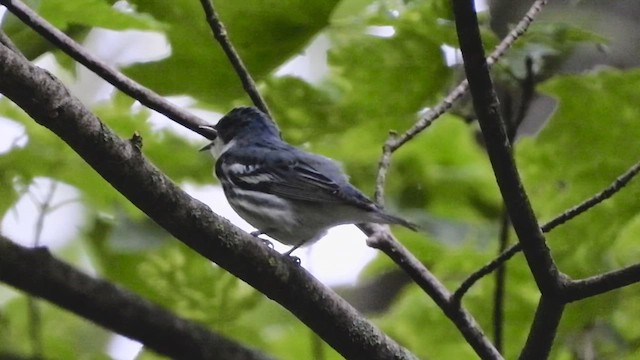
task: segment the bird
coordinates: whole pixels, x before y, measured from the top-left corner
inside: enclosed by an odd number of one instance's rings
[[[216,160],[214,170],[215,176],[219,179],[226,197],[233,210],[256,229],[251,235],[266,235],[286,245],[293,246],[283,254],[289,256],[300,247],[312,244],[324,236],[329,229],[337,225],[367,223],[398,224],[415,231],[419,228],[413,223],[386,212],[351,184],[339,164],[330,158],[294,147],[283,140],[279,130],[267,114],[254,107],[238,107],[231,110],[214,125],[199,126],[208,133],[211,142],[199,150],[210,151]]]

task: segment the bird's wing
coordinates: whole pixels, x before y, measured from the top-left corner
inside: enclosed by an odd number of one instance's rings
[[[243,163],[248,164],[256,162],[250,161],[241,161],[229,166],[222,165],[224,173],[237,185],[248,190],[259,191],[294,200],[349,204],[371,210],[373,203],[349,183],[337,164],[330,159],[313,156],[305,152],[304,156],[299,156],[295,159],[285,158],[268,162],[268,166],[260,166],[240,165]],[[324,169],[322,173],[318,168]]]

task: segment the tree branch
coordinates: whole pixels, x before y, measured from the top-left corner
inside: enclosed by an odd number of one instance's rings
[[[520,360],[532,360],[547,359],[555,338],[558,326],[564,309],[565,303],[557,298],[551,298],[546,295],[542,295],[540,299],[529,335],[524,348],[519,357]]]
[[[640,161],[631,167],[624,173],[617,178],[607,187],[595,195],[579,204],[567,210],[542,226],[542,231],[548,232],[558,226],[563,224],[581,214],[587,211],[596,205],[608,199],[627,185],[640,171]]]
[[[25,248],[0,235],[0,253],[2,257],[0,264],[0,280],[25,292],[45,299],[58,306],[85,318],[99,325],[141,342],[147,347],[161,354],[174,358],[207,359],[270,359],[267,355],[246,347],[218,334],[214,333],[200,325],[177,317],[161,307],[103,280],[93,278],[56,259],[44,248]]]
[[[451,108],[453,104],[459,100],[468,91],[468,80],[463,80],[442,102],[428,112],[408,130],[391,142],[391,149],[396,150],[428,127],[434,121]],[[486,63],[490,66],[496,63],[513,44],[520,37],[526,32],[531,24],[542,10],[545,5],[547,4],[548,0],[536,0],[531,6],[520,21],[506,37],[501,41],[487,58]]]
[[[584,279],[573,281],[567,285],[565,293],[565,298],[567,302],[572,302],[594,296],[632,284],[640,282],[640,264],[635,264],[625,268],[609,272]]]
[[[503,359],[500,354],[491,343],[474,319],[450,294],[443,284],[410,252],[395,239],[385,227],[375,224],[368,224],[359,226],[370,237],[366,240],[368,245],[383,252],[408,274],[414,282],[428,294],[458,329],[477,354],[484,359]]]
[[[390,163],[391,154],[431,125],[436,120],[451,108],[455,102],[462,98],[468,89],[468,81],[465,79],[459,84],[437,105],[424,114],[413,126],[401,135],[394,133],[389,136],[383,147],[383,153],[379,162],[377,179],[376,180],[376,201],[382,198],[386,176]],[[549,0],[536,0],[516,26],[500,43],[489,56],[486,63],[491,66],[512,46],[514,42],[526,32],[530,25],[538,15]]]
[[[206,16],[207,21],[215,38],[218,42],[235,70],[241,81],[244,89],[247,93],[256,107],[268,115],[270,119],[274,120],[264,99],[259,92],[255,83],[244,63],[238,54],[231,42],[224,26],[215,10],[211,0],[200,0]]]
[[[0,43],[7,47],[13,51],[17,54],[23,55],[20,51],[6,34],[5,32],[0,29]]]
[[[621,190],[640,172],[640,161],[628,168],[628,170],[617,178],[608,186],[593,196],[585,200],[581,203],[567,210],[542,226],[542,231],[546,233],[587,211],[602,202],[608,199]],[[521,250],[521,244],[515,244],[503,252],[489,263],[470,275],[460,286],[455,292],[453,296],[456,298],[461,298],[475,282],[494,271],[503,263],[507,261]]]
[[[557,293],[561,287],[563,279],[560,275],[528,199],[513,159],[511,146],[500,115],[498,102],[488,68],[482,45],[477,17],[473,0],[452,0],[458,37],[464,61],[465,70],[470,86],[475,111],[478,118],[494,173],[515,231],[537,285],[542,293],[547,295]]]
[[[126,94],[137,100],[143,105],[160,113],[191,130],[210,139],[211,133],[205,129],[200,129],[199,126],[208,124],[204,120],[172,104],[156,93],[144,87],[95,57],[85,50],[72,39],[49,23],[19,0],[0,0],[0,4],[4,6],[23,22],[75,60]]]
[[[504,304],[506,293],[506,264],[504,264],[497,269],[495,280],[493,319],[494,341],[497,350],[502,353],[503,346],[504,320]],[[510,226],[510,221],[506,209],[503,209],[499,240],[499,253],[503,252],[506,248],[509,242]]]
[[[0,91],[24,110],[36,121],[51,130],[63,140],[116,189],[157,223],[182,242],[282,305],[290,311],[345,357],[365,357],[370,359],[413,358],[413,355],[382,333],[342,299],[289,259],[265,246],[258,240],[213,213],[208,207],[184,192],[143,157],[140,150],[141,140],[127,141],[118,137],[104,124],[84,107],[60,82],[47,72],[30,64],[7,48],[0,45]]]

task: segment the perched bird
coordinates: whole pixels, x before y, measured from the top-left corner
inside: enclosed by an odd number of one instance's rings
[[[200,150],[210,150],[216,160],[215,173],[231,206],[240,216],[257,229],[254,235],[265,234],[284,244],[294,246],[284,254],[289,255],[300,246],[311,244],[324,236],[329,228],[343,224],[370,223],[398,224],[416,231],[416,225],[385,212],[351,184],[339,165],[332,159],[301,150],[283,141],[277,128],[267,115],[254,107],[238,107],[229,112],[214,126],[202,126],[216,135],[211,142]]]

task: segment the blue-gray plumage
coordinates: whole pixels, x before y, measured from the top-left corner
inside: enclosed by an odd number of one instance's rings
[[[375,223],[398,224],[416,230],[416,226],[403,219],[386,213],[351,184],[338,164],[329,158],[301,150],[283,141],[277,128],[266,114],[253,107],[239,107],[226,114],[214,127],[207,127],[216,133],[216,138],[201,150],[210,150],[216,159],[215,172],[222,185],[226,196],[231,206],[240,216],[257,229],[259,233],[265,234],[285,244],[294,246],[286,254],[303,245],[311,244],[324,236],[329,228],[340,224]]]

